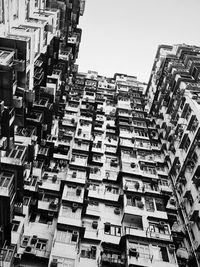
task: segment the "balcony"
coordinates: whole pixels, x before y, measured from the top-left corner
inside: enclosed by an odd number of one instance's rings
[[[151,146],[150,142],[145,142],[136,140],[134,144],[134,147],[137,148],[147,150],[151,150]]]
[[[27,116],[26,120],[29,122],[40,123],[42,123],[43,117],[43,113],[41,112],[31,111],[33,112],[30,112]]]
[[[109,170],[109,168],[105,170],[105,175],[101,177],[105,180],[111,181],[115,181],[116,182],[117,181],[119,172],[116,170],[117,171],[113,170],[115,171]]]
[[[134,214],[140,216],[147,216],[150,218],[156,218],[166,220],[168,219],[167,213],[163,205],[163,202],[161,207],[160,207],[158,202],[156,205],[154,197],[152,200],[151,204],[149,199],[148,202],[146,198],[142,197],[135,195],[133,196],[124,194],[124,213],[127,214]]]
[[[105,159],[103,155],[95,154],[93,154],[92,158],[92,162],[97,165],[102,166],[103,166],[103,165],[105,161]]]
[[[13,194],[14,180],[14,175],[12,173],[6,172],[2,172],[0,175],[0,196],[4,196],[12,198],[13,197],[12,193]]]
[[[80,227],[82,226],[81,215],[81,210],[78,205],[79,204],[73,203],[71,207],[62,205],[61,206],[58,217],[58,224],[62,224],[74,226]]]
[[[73,154],[72,155],[70,163],[71,165],[75,165],[83,167],[87,167],[87,163],[88,157],[83,155]]]
[[[96,138],[93,142],[92,148],[92,152],[97,153],[104,154],[105,150],[104,141],[100,140],[97,141]]]
[[[25,160],[26,153],[27,149],[27,147],[22,145],[14,145],[14,148],[10,151],[4,152],[3,150],[1,158],[1,163],[4,163],[13,165],[17,165],[22,166]]]
[[[47,194],[43,194],[42,199],[40,200],[38,200],[38,209],[41,210],[45,210],[49,212],[58,212],[59,210],[59,199],[57,198],[52,197]]]
[[[116,154],[117,150],[117,147],[108,145],[106,145],[105,150],[106,153],[111,154]]]
[[[0,251],[1,258],[0,256],[1,263],[2,265],[0,266],[11,267],[13,264],[15,252],[14,248],[12,247],[8,248],[1,248]]]
[[[152,224],[151,222],[149,227],[145,229],[146,233],[146,236],[150,238],[161,240],[163,240],[171,242],[173,241],[172,236],[169,229],[169,225],[162,221],[160,221],[160,222]]]
[[[75,141],[73,144],[73,145],[72,149],[75,150],[81,151],[84,152],[89,152],[89,143],[81,141],[82,140],[77,140],[79,141]]]
[[[63,119],[62,120],[62,126],[65,127],[65,126],[69,127],[73,127],[75,128],[77,124],[77,119],[75,115],[64,115]]]
[[[68,169],[67,176],[67,181],[73,182],[81,184],[85,184],[86,180],[86,171],[82,170],[74,169]]]
[[[24,189],[29,191],[36,192],[37,192],[38,188],[38,186],[39,180],[37,176],[30,176],[24,179]]]
[[[178,267],[178,265],[175,258],[174,249],[166,247],[155,247],[152,245],[144,245],[146,249],[145,253],[144,251],[143,251],[136,245],[137,248],[133,248],[131,247],[131,243],[129,243],[129,245],[127,261],[128,266],[141,266],[158,267],[162,265],[166,267]],[[167,258],[168,260],[165,259]]]
[[[85,228],[84,237],[85,238],[89,240],[99,240],[102,238],[99,235],[98,223],[99,225],[98,221],[86,219],[85,218],[82,222],[82,226]]]
[[[120,146],[123,147],[134,148],[134,143],[135,139],[134,138],[130,139],[120,138]]]
[[[100,266],[122,267],[125,267],[126,265],[126,259],[125,255],[121,255],[120,251],[119,253],[112,251],[114,252],[108,251],[104,251],[101,253],[100,262]]]
[[[61,186],[59,174],[47,172],[46,171],[43,175],[42,179],[42,183],[39,187],[41,188],[39,189],[46,190],[50,190],[56,192],[60,192],[60,184]]]
[[[117,147],[118,146],[118,142],[119,138],[117,136],[107,135],[105,140],[105,144],[109,146]]]
[[[100,186],[94,185],[90,185],[89,188],[88,197],[99,199],[105,199],[103,200],[113,201],[117,202],[119,198],[119,188],[111,185],[106,186],[104,185],[98,185]]]
[[[102,181],[103,180],[103,176],[104,172],[103,173],[103,168],[95,167],[92,168],[91,166],[90,170],[89,179],[92,180]]]
[[[124,190],[128,191],[144,193],[160,194],[160,189],[156,181],[154,183],[154,181],[147,183],[148,182],[143,182],[140,180],[131,179],[127,177],[123,177],[123,186]]]
[[[76,134],[75,133],[75,138],[80,139],[86,140],[90,141],[91,137],[91,125],[87,127],[83,127],[79,128],[80,127],[78,124]]]
[[[100,207],[98,202],[94,201],[90,202],[87,206],[86,213],[86,215],[100,217],[101,212],[100,211]]]
[[[64,188],[62,197],[62,201],[66,201],[78,203],[83,203],[84,188],[83,188],[79,186],[69,186],[65,185]]]
[[[123,173],[127,173],[131,174],[142,175],[143,172],[141,170],[138,163],[136,162],[138,161],[133,160],[135,161],[129,162],[124,162],[123,160],[122,165],[122,169],[121,169]]]
[[[120,132],[119,137],[125,139],[132,139],[133,136],[134,138],[133,133],[133,132],[127,129],[128,130],[122,129],[120,129]]]
[[[154,179],[158,179],[158,175],[155,167],[151,167],[151,166],[145,164],[145,162],[140,162],[140,167],[143,173],[143,176]]]

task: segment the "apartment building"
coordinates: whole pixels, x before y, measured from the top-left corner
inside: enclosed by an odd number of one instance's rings
[[[65,185],[66,169],[65,151],[61,139],[58,140],[58,124],[63,112],[62,105],[62,97],[66,97],[69,80],[74,78],[78,69],[75,63],[78,53],[81,40],[81,29],[78,28],[79,18],[84,12],[85,1],[69,1],[21,0],[0,0],[0,7],[0,104],[0,217],[0,266],[48,266],[49,258],[51,254],[53,239],[57,227],[63,190]]]
[[[49,266],[161,266],[179,266],[172,233],[172,224],[178,221],[176,208],[170,181],[168,177],[168,166],[166,162],[155,119],[147,114],[148,108],[145,93],[146,85],[137,81],[137,77],[116,73],[113,78],[106,78],[93,71],[87,73],[77,73],[75,80],[70,85],[68,97],[58,129],[57,136],[54,136],[58,168],[66,173],[61,180],[60,206],[56,228],[54,234],[49,262]]]
[[[155,119],[165,155],[165,159],[169,169],[169,178],[173,187],[174,202],[178,210],[178,223],[174,224],[173,228],[177,230],[181,235],[177,233],[174,237],[176,252],[178,257],[182,256],[183,259],[178,260],[182,263],[190,258],[194,266],[200,266],[199,250],[200,252],[199,227],[199,185],[198,181],[199,177],[199,101],[199,69],[200,47],[184,45],[167,46],[162,45],[158,48],[147,90],[146,97],[152,101],[148,104],[148,109]]]
[[[113,77],[103,77],[95,71],[84,73],[78,72],[77,60],[81,39],[82,31],[78,26],[80,16],[84,14],[85,0],[68,0],[64,1],[46,0],[0,0],[0,73],[0,127],[0,266],[15,267],[29,266],[68,267],[96,266],[129,267],[182,267],[199,266],[199,232],[200,228],[199,211],[199,128],[199,77],[200,48],[186,45],[161,45],[158,49],[148,84],[138,81],[137,77],[121,73],[115,73]]]

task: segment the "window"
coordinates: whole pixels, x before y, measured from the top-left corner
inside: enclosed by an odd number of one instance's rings
[[[157,171],[160,171],[165,172],[165,168],[167,167],[164,166],[160,166],[156,167]]]
[[[13,5],[14,9],[13,7],[14,12],[13,15],[13,19],[15,19],[19,17],[19,0],[13,0]]]
[[[36,244],[35,248],[39,250],[46,250],[46,248],[48,240],[44,239],[38,239]]]
[[[22,247],[26,247],[28,244],[30,237],[31,236],[23,236],[22,242],[21,245]]]
[[[163,186],[168,186],[168,180],[160,179],[160,185]]]
[[[187,151],[190,145],[190,143],[191,143],[189,138],[187,138],[187,141],[185,143],[184,150]]]
[[[45,214],[40,214],[39,223],[41,223],[51,225],[53,220],[53,217],[47,216],[43,215]]]
[[[152,232],[154,233],[158,233],[162,234],[169,235],[169,229],[167,224],[157,223],[151,222],[149,223],[149,227],[151,234]]]
[[[105,223],[104,233],[108,235],[117,236],[121,236],[121,226],[118,226],[110,225],[110,227],[106,227],[106,225]]]
[[[139,136],[144,137],[148,137],[148,133],[144,131],[135,130],[135,133]]]
[[[10,182],[11,178],[4,177],[0,177],[0,187],[4,187],[7,188]]]
[[[20,221],[13,220],[12,223],[12,229],[11,227],[12,231],[18,232],[16,231],[18,230],[20,223]]]
[[[0,0],[0,23],[4,23],[4,4],[3,0]]]
[[[81,248],[81,254],[80,256],[84,258],[96,259],[96,247],[94,246],[84,246],[84,244]]]
[[[188,107],[185,117],[186,120],[188,120],[190,116],[192,111],[190,107]]]
[[[145,244],[136,243],[132,242],[129,242],[129,245],[131,249],[135,249],[139,254],[139,258],[140,257],[148,259],[150,258],[150,253],[149,246]]]
[[[200,217],[198,216],[196,223],[197,226],[199,231],[200,231]]]
[[[134,207],[138,207],[142,209],[144,205],[142,201],[141,202],[141,197],[139,196],[133,196],[127,195],[127,205],[133,206]]]
[[[147,173],[154,175],[158,174],[157,173],[155,168],[153,167],[147,166],[143,165],[145,166],[142,166],[142,170]]]
[[[149,197],[145,197],[145,202],[147,211],[154,211],[155,210],[153,198]]]
[[[162,199],[156,198],[155,199],[156,209],[159,211],[165,211],[165,209],[164,204]]]
[[[111,186],[107,185],[109,186],[106,186],[106,192],[110,192],[114,194],[118,194],[119,190],[119,188]]]
[[[75,259],[65,258],[59,257],[55,257],[54,255],[54,259],[57,260],[58,264],[56,265],[59,267],[75,267]]]
[[[57,232],[56,241],[59,242],[67,244],[76,244],[78,239],[78,237],[79,235],[77,231],[68,230],[66,231],[60,231],[58,230]]]

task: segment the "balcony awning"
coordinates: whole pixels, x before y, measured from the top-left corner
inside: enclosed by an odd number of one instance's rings
[[[102,246],[104,250],[109,251],[115,253],[113,252],[118,253],[121,251],[121,250],[119,246],[119,245],[111,243],[103,242],[102,241]]]
[[[190,218],[190,221],[197,222],[197,220],[199,216],[199,210],[194,210]]]
[[[190,130],[196,118],[196,115],[192,115],[188,125],[187,130]]]
[[[199,164],[192,178],[193,183],[197,186],[199,186],[200,184],[200,166]]]
[[[189,103],[186,103],[184,106],[182,113],[181,118],[184,118],[188,109],[189,105]]]
[[[179,159],[180,158],[176,156],[174,160],[172,165],[171,170],[174,168],[176,169],[176,166],[179,161],[180,163]]]
[[[163,122],[161,128],[166,129],[167,126],[166,122]]]
[[[192,195],[191,194],[191,190],[189,189],[187,189],[183,197],[183,198],[187,198],[187,199],[191,197]]]
[[[179,148],[184,148],[186,142],[188,138],[188,133],[185,133],[181,141]]]
[[[168,220],[166,217],[166,219],[164,218],[161,219],[161,218],[151,216],[147,216],[148,221],[156,222],[165,221],[167,224]]]

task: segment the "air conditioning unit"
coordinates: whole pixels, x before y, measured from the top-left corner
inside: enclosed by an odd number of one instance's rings
[[[138,208],[143,209],[144,207],[144,203],[142,201],[138,201],[138,205],[137,203]]]
[[[72,212],[75,212],[78,208],[78,204],[77,203],[73,203],[72,206]]]
[[[14,68],[16,71],[23,72],[25,69],[25,60],[21,60],[18,59],[14,60]]]
[[[92,223],[92,227],[93,229],[97,229],[98,227],[98,221],[93,221]]]
[[[41,139],[41,146],[45,146],[46,144],[46,140],[45,139]]]
[[[115,207],[117,208],[114,209],[114,213],[117,215],[121,214],[120,213],[120,208]]]
[[[105,172],[107,173],[105,174],[107,179],[108,179],[110,175],[109,172]]]
[[[79,196],[81,195],[81,188],[79,186],[76,190],[76,195]]]
[[[0,101],[0,114],[4,109],[4,101]]]
[[[77,231],[73,231],[72,234],[71,242],[72,241],[73,242],[77,242],[78,236],[78,232]]]
[[[130,248],[129,251],[129,256],[138,257],[139,255],[139,254],[135,248]]]
[[[57,267],[58,263],[58,260],[57,259],[53,259],[51,262],[50,267]]]
[[[110,231],[111,225],[109,222],[106,222],[104,227],[105,231],[105,232],[109,232]]]
[[[26,252],[31,253],[32,251],[32,247],[30,246],[26,246],[25,251]]]
[[[29,177],[24,180],[24,185],[30,185],[31,183],[31,177]]]
[[[176,202],[174,198],[170,198],[169,203],[174,206],[175,206]]]
[[[165,226],[167,224],[163,221],[160,221],[159,224],[159,226]]]
[[[131,164],[131,168],[135,168],[136,166],[136,165],[133,161]]]
[[[55,209],[57,206],[54,201],[51,201],[49,204],[49,208],[51,209]]]
[[[23,102],[23,98],[22,97],[14,96],[13,97],[13,106],[16,108],[22,108]]]
[[[171,252],[171,253],[175,251],[175,245],[173,244],[169,244],[169,248],[168,246],[169,252]]]
[[[47,180],[45,179],[48,179],[48,174],[46,173],[44,173],[43,178],[43,179]]]
[[[77,177],[77,173],[75,172],[72,173],[72,178],[76,178]]]
[[[54,181],[54,184],[57,180],[57,175],[53,175],[52,180],[53,183]]]
[[[14,258],[14,264],[16,264],[16,265],[20,263],[21,259],[21,257],[22,255],[18,253],[15,253]]]
[[[31,245],[36,244],[36,243],[38,239],[36,235],[33,235],[32,239],[31,240]]]

